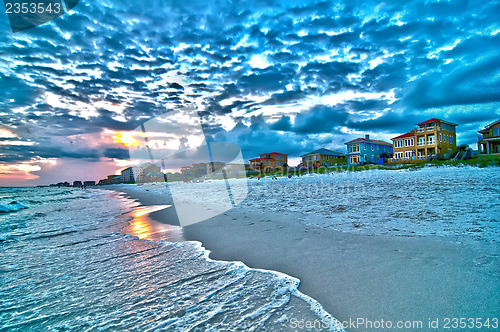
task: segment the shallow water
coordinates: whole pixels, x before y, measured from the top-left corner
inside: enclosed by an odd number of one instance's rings
[[[182,231],[179,227],[155,224],[146,217],[149,210],[138,208],[132,209],[133,203],[115,194],[98,190],[79,190],[67,188],[0,189],[0,204],[13,201],[26,205],[27,209],[0,215],[0,330],[180,330],[257,330],[265,328],[269,330],[289,330],[290,319],[335,321],[317,302],[297,291],[299,280],[279,273],[251,269],[238,262],[221,262],[209,260],[207,251],[198,242],[171,242],[182,238]]]

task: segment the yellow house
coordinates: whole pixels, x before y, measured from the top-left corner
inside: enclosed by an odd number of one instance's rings
[[[287,154],[276,152],[267,153],[261,154],[259,158],[250,159],[250,168],[254,170],[258,170],[260,172],[269,172],[280,171],[284,170],[285,166],[288,166]]]
[[[419,127],[405,134],[392,138],[393,144],[393,158],[389,160],[389,163],[393,163],[414,162],[431,158],[448,155],[457,148],[456,137],[456,124],[436,118],[433,118],[418,124]]]

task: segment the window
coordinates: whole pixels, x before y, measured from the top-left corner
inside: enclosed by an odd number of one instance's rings
[[[365,142],[364,144],[364,150],[368,149],[367,148],[367,146]]]
[[[371,150],[374,151],[374,144],[371,145]]]
[[[367,160],[367,155],[365,153],[364,158],[365,163]]]
[[[500,127],[496,128],[494,128],[493,131],[494,136],[500,136]]]
[[[372,162],[374,162],[374,155],[372,155]]]

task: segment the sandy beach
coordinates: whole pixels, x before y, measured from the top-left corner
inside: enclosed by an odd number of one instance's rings
[[[210,258],[226,261],[240,261],[250,267],[278,271],[300,279],[299,291],[317,300],[333,316],[346,324],[346,331],[373,331],[382,320],[384,325],[376,330],[386,330],[390,321],[393,329],[399,324],[405,330],[449,330],[455,318],[490,320],[500,317],[500,265],[498,240],[487,236],[480,238],[449,233],[437,235],[410,235],[385,232],[365,234],[358,232],[340,231],[324,226],[332,221],[320,213],[306,213],[287,210],[277,211],[250,204],[241,204],[227,212],[199,223],[182,228],[182,239],[200,241],[211,253]],[[145,206],[172,204],[161,188],[166,184],[157,183],[140,186],[130,185],[116,185],[107,188],[121,192]],[[169,208],[149,214],[153,223],[168,223],[172,220]],[[307,221],[314,217],[314,224]],[[496,225],[496,220],[488,220]]]

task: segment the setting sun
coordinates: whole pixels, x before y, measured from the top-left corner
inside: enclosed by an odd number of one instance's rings
[[[134,137],[138,134],[134,132],[125,131],[121,131],[116,137],[115,135],[115,142],[121,143],[128,147],[131,146],[138,146],[140,142]]]

